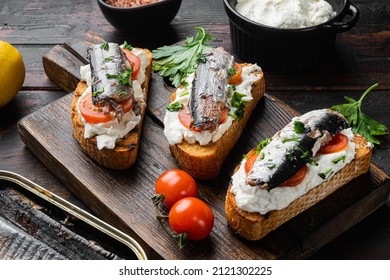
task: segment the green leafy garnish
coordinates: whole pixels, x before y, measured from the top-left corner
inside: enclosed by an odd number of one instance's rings
[[[125,71],[117,75],[115,74],[111,74],[107,73],[106,75],[107,79],[117,79],[121,84],[126,85],[130,85],[131,87],[131,79],[132,69],[126,68]]]
[[[104,88],[105,87],[101,88],[91,94],[93,95],[91,96],[95,97],[100,94],[104,92]]]
[[[324,180],[328,179],[328,177],[329,179],[332,174],[333,176],[334,170],[333,172],[332,168],[329,168],[328,170],[323,173],[319,173],[318,176],[319,176]]]
[[[232,117],[237,120],[239,120],[244,116],[245,110],[245,103],[249,101],[247,101],[243,100],[243,97],[247,96],[244,94],[242,94],[236,91],[234,91],[234,92],[231,99],[231,106],[235,108],[234,114],[228,114]]]
[[[341,161],[345,162],[345,160],[346,156],[344,155],[342,156],[341,156],[333,160],[332,161],[333,164],[336,164],[340,162]]]
[[[388,130],[387,126],[383,124],[376,121],[362,112],[361,108],[362,102],[367,93],[378,86],[378,84],[374,84],[366,90],[357,102],[355,99],[345,96],[345,100],[349,102],[345,104],[333,105],[332,109],[340,113],[345,116],[349,123],[354,133],[360,134],[366,138],[369,142],[376,144],[380,144],[380,141],[374,136],[379,136],[388,134]]]
[[[304,124],[303,122],[299,121],[294,121],[294,130],[297,134],[301,134],[302,133],[305,131]]]
[[[256,149],[256,154],[259,154],[262,149],[269,144],[272,140],[271,136],[270,138],[265,139],[261,141],[258,145]],[[264,159],[264,156],[263,157]]]
[[[123,45],[123,49],[124,48],[131,51],[133,50],[133,47],[129,44],[126,42],[128,41],[124,41]]]
[[[170,104],[165,108],[169,111],[172,112],[176,112],[182,109],[183,108],[183,104],[179,102],[174,102]]]
[[[111,57],[105,57],[104,60],[106,62],[112,61],[114,59]]]
[[[232,75],[236,74],[236,69],[234,68],[229,68],[227,71],[227,72],[230,76],[234,76]]]
[[[108,49],[109,51],[109,46],[108,42],[105,42],[101,44],[100,47],[102,49],[107,51]]]
[[[211,47],[207,46],[206,43],[214,38],[214,37],[206,33],[202,27],[194,27],[198,31],[195,37],[187,37],[184,45],[179,45],[163,46],[152,51],[153,59],[153,70],[157,72],[164,77],[169,77],[169,79],[176,88],[183,82],[187,75],[195,72],[198,62],[202,59],[201,55],[207,51],[211,50]]]
[[[290,137],[283,137],[281,140],[282,143],[284,143],[292,141],[299,142],[300,138],[299,140],[298,136],[294,135]]]

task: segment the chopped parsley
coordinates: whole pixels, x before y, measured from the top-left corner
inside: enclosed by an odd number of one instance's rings
[[[304,123],[300,121],[294,121],[294,129],[297,134],[301,134],[301,133],[305,132]]]
[[[229,68],[227,71],[227,72],[230,76],[234,76],[232,75],[236,74],[236,72],[237,72],[235,68]]]
[[[312,159],[308,159],[310,160],[308,161],[310,165],[314,166],[318,166],[319,165],[317,161],[315,159],[311,158]]]
[[[101,44],[100,47],[102,49],[107,51],[108,49],[109,51],[109,46],[108,42],[105,42]]]
[[[133,46],[127,43],[127,41],[124,41],[123,46],[123,48],[131,51],[133,50]]]
[[[245,109],[245,103],[249,101],[242,100],[244,99],[241,99],[247,95],[243,94],[242,94],[236,91],[234,91],[234,92],[231,99],[231,106],[235,108],[234,114],[230,114],[231,117],[237,120],[241,120],[244,115]]]
[[[281,141],[283,142],[281,143],[284,143],[292,141],[299,142],[300,139],[295,135],[294,135],[290,137],[283,137]]]
[[[177,102],[174,102],[170,104],[166,107],[167,110],[171,112],[176,112],[182,109],[183,108],[183,104],[179,102],[175,101]]]
[[[207,62],[207,58],[204,54],[200,53],[199,53],[196,60],[197,63],[205,63]]]
[[[184,88],[188,88],[189,84],[188,82],[185,82],[182,84]]]
[[[329,176],[332,176],[334,172],[332,169],[333,168],[329,168],[328,170],[323,173],[319,173],[318,176],[319,176],[324,180],[325,180],[329,178],[331,177]]]
[[[95,97],[100,94],[104,92],[104,88],[105,87],[101,88],[91,94],[93,95],[91,96]]]
[[[131,75],[133,71],[132,69],[126,68],[125,71],[117,75],[115,74],[111,74],[107,73],[106,75],[107,79],[116,79],[123,85],[127,85],[131,86]]]
[[[114,59],[111,57],[105,57],[104,60],[106,62],[112,61]]]
[[[341,161],[343,161],[344,164],[346,156],[347,155],[342,155],[344,156],[341,156],[333,160],[332,161],[333,164],[336,164],[340,162]]]
[[[271,142],[272,138],[270,138],[272,137],[265,139],[261,141],[258,145],[256,149],[256,154],[259,154],[261,150]],[[263,152],[261,156],[262,158],[260,159],[264,159],[264,155],[265,156]]]

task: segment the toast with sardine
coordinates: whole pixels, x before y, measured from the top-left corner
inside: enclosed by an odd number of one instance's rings
[[[222,48],[214,48],[204,54],[199,61],[195,72],[187,76],[184,82],[172,95],[164,119],[164,133],[169,143],[171,151],[180,167],[198,179],[211,179],[217,177],[227,156],[239,138],[251,114],[259,100],[263,97],[265,89],[264,76],[260,67],[256,64],[242,63],[237,63],[232,55]]]
[[[81,148],[89,157],[99,164],[108,168],[120,170],[129,168],[134,165],[137,157],[148,93],[148,87],[152,69],[151,65],[152,57],[151,53],[148,49],[134,48],[125,42],[124,44],[106,43],[88,46],[87,55],[90,64],[80,67],[81,80],[74,93],[71,114],[73,129],[73,135]]]
[[[262,141],[245,156],[234,172],[226,195],[225,208],[228,223],[235,233],[249,240],[259,240],[289,220],[320,201],[355,178],[367,172],[370,166],[372,151],[372,145],[362,136],[353,132],[344,116],[337,112],[330,109],[322,109],[309,112],[301,116],[296,117],[282,129],[270,138]]]

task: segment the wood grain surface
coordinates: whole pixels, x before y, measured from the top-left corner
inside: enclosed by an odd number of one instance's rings
[[[382,205],[387,199],[390,188],[387,175],[373,165],[369,173],[356,180],[321,203],[306,211],[259,242],[250,242],[242,240],[234,235],[227,226],[224,209],[224,202],[228,183],[235,167],[245,153],[258,144],[260,140],[270,137],[287,123],[297,112],[272,96],[266,95],[254,112],[241,138],[224,165],[221,175],[217,179],[206,182],[200,182],[200,197],[212,207],[215,217],[215,225],[209,238],[196,242],[190,242],[183,250],[179,250],[173,240],[163,231],[155,218],[156,212],[150,199],[154,193],[154,184],[160,174],[167,169],[178,168],[170,153],[168,144],[163,133],[162,120],[172,89],[165,85],[161,77],[153,74],[149,95],[151,106],[160,109],[155,116],[156,121],[149,117],[145,119],[144,129],[136,166],[126,171],[112,171],[98,165],[83,154],[73,137],[70,116],[71,94],[54,102],[21,120],[18,125],[22,140],[37,157],[78,197],[95,213],[113,225],[137,237],[137,240],[149,248],[150,254],[154,257],[158,256],[167,259],[261,259],[306,258],[335,238]],[[51,74],[61,76],[61,71],[57,70]]]
[[[3,0],[0,6],[0,39],[15,45],[22,53],[26,67],[26,79],[22,89],[13,101],[0,110],[0,168],[18,173],[32,180],[73,203],[96,214],[97,206],[92,209],[87,206],[68,190],[69,183],[64,183],[33,154],[20,139],[17,124],[22,118],[66,96],[67,92],[49,79],[45,72],[41,58],[57,44],[69,52],[66,46],[82,41],[99,34],[108,41],[120,43],[126,40],[134,45],[151,49],[181,41],[194,34],[194,26],[201,26],[217,38],[214,44],[223,46],[231,51],[229,23],[221,0],[184,0],[178,14],[171,24],[164,29],[157,29],[153,32],[131,36],[124,35],[115,30],[103,17],[95,0],[77,1],[69,0],[55,1]],[[319,68],[308,73],[287,75],[282,73],[272,72],[265,72],[267,93],[278,98],[301,113],[322,107],[327,107],[343,102],[345,95],[355,98],[359,97],[364,89],[377,82],[381,85],[366,97],[363,110],[375,119],[389,125],[390,121],[390,43],[390,2],[379,0],[368,1],[362,0],[351,0],[359,8],[361,15],[356,26],[347,32],[338,34],[334,51]],[[390,204],[388,199],[384,205],[338,237],[329,236],[333,241],[321,248],[306,246],[307,258],[316,259],[390,259]],[[386,173],[390,175],[390,135],[382,137],[382,144],[374,148],[373,163]],[[158,96],[149,103],[149,111],[146,121],[154,130],[161,130],[161,119],[164,107],[164,96]],[[354,215],[359,215],[361,205],[355,204],[349,208],[352,225],[356,223]],[[336,226],[349,228],[350,219],[333,223],[329,223],[329,227]],[[305,257],[301,248],[296,250],[291,246],[290,254],[286,258],[298,255]],[[288,248],[285,244],[297,237],[285,239],[279,238],[279,247]],[[324,206],[324,216],[329,210],[333,216],[334,203],[329,202],[329,206]],[[208,187],[202,187],[202,193],[206,198],[211,193]],[[150,173],[156,175],[161,169],[150,165]],[[170,159],[164,162],[164,167],[173,166],[174,162]],[[322,242],[317,242],[318,247],[329,241],[325,237]],[[269,252],[280,252],[277,244]],[[240,154],[231,154],[235,161],[240,158]],[[249,143],[258,140],[250,136]],[[105,217],[113,213],[100,213]],[[155,87],[165,87],[162,82]],[[373,199],[369,199],[374,204],[378,203]],[[222,190],[217,196],[222,197]]]

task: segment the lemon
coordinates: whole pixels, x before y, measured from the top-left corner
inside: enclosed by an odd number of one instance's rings
[[[25,77],[25,68],[24,64],[23,59],[20,53],[15,47],[8,43],[4,41],[0,41],[0,108],[4,107],[7,104],[13,99],[20,90],[23,84]]]

